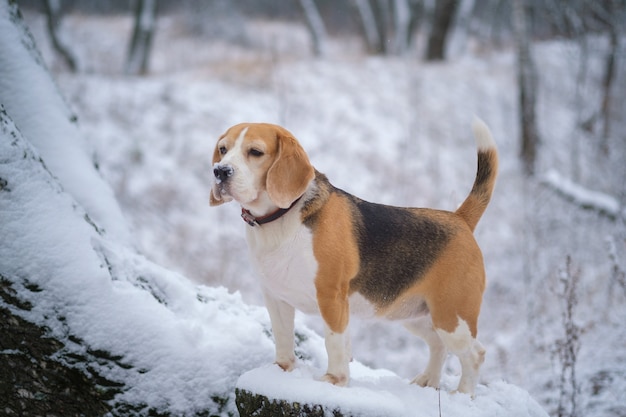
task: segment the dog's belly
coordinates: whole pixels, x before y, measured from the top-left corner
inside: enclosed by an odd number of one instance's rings
[[[377,313],[375,306],[369,301],[359,293],[353,293],[349,298],[349,306],[350,314],[362,318],[367,319],[376,317]]]

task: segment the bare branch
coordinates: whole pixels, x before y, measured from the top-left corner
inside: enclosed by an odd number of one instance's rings
[[[551,170],[542,178],[542,183],[552,189],[567,200],[581,208],[596,211],[612,220],[616,220],[620,217],[626,218],[626,212],[621,207],[618,199],[608,194],[588,189],[562,176],[556,170]]]

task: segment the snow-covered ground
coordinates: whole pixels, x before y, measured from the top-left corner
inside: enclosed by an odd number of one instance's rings
[[[580,273],[575,319],[581,330],[576,372],[578,410],[585,416],[626,415],[626,331],[620,319],[626,315],[625,291],[613,277],[606,239],[612,240],[619,268],[625,268],[624,225],[594,213],[578,210],[548,188],[524,179],[518,162],[514,57],[512,50],[490,51],[480,48],[443,63],[423,64],[414,57],[382,58],[363,56],[358,49],[341,55],[351,42],[336,41],[327,60],[316,60],[303,53],[307,41],[300,26],[254,22],[254,49],[213,40],[186,37],[174,18],[165,17],[159,23],[153,59],[154,74],[144,78],[120,77],[130,18],[71,16],[63,24],[86,71],[76,75],[55,71],[60,88],[79,117],[80,134],[88,140],[104,178],[110,184],[131,227],[131,237],[146,258],[108,241],[82,222],[84,215],[39,167],[35,189],[41,192],[40,200],[30,201],[27,194],[14,201],[31,209],[32,229],[12,229],[24,257],[43,248],[62,248],[67,230],[77,228],[75,239],[84,243],[68,265],[58,265],[56,279],[40,272],[52,269],[44,257],[21,275],[42,280],[22,283],[21,293],[36,300],[41,293],[72,299],[82,287],[98,301],[93,306],[80,297],[59,313],[65,321],[48,317],[46,324],[60,336],[69,328],[94,347],[115,352],[134,367],[116,366],[107,372],[133,387],[120,401],[144,400],[150,408],[196,411],[205,406],[216,412],[233,411],[232,401],[221,411],[206,395],[234,385],[237,376],[271,360],[272,348],[265,314],[258,290],[246,257],[243,223],[235,206],[208,207],[210,159],[215,140],[228,126],[245,120],[281,123],[297,135],[315,166],[337,186],[373,202],[454,209],[469,191],[475,174],[475,151],[470,126],[474,114],[489,123],[501,154],[501,171],[492,202],[475,233],[485,255],[489,283],[481,316],[479,336],[488,351],[475,406],[515,393],[503,380],[527,389],[551,414],[555,412],[561,393],[571,389],[562,383],[557,343],[564,337],[559,274],[569,254]],[[572,172],[572,135],[578,115],[574,46],[555,42],[538,45],[536,52],[541,73],[540,124],[545,140],[539,162],[540,171]],[[370,367],[391,369],[399,379],[410,379],[425,366],[428,350],[422,342],[392,324],[356,322],[352,329],[354,358]],[[580,163],[580,178],[592,178],[590,187],[625,202],[611,185],[626,178],[625,170],[598,175],[590,158]],[[39,15],[27,19],[51,68],[60,68],[47,43]],[[320,337],[306,332],[304,349],[313,370],[323,366]],[[448,381],[460,371],[455,359],[449,359],[445,371]],[[54,225],[45,218],[59,212],[68,223]],[[116,314],[104,319],[99,316],[106,306],[116,306]],[[31,312],[31,319],[43,320],[45,305]],[[301,316],[298,321],[315,329],[320,322]],[[456,407],[465,400],[441,394]],[[5,260],[2,271],[21,263]],[[242,294],[229,296],[219,285]],[[35,237],[25,241],[16,238],[30,233]],[[100,330],[88,327],[92,322],[102,323]],[[435,415],[434,401],[425,406]],[[89,275],[95,284],[86,284],[83,277]],[[430,392],[417,393],[426,402]]]

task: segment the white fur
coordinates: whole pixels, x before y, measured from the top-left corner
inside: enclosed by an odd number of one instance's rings
[[[475,116],[472,126],[473,131],[475,138],[478,151],[484,151],[496,148],[495,142],[493,138],[489,128],[486,123]]]
[[[349,346],[347,330],[342,333],[338,333],[334,332],[325,325],[325,344],[328,355],[328,365],[327,372],[323,379],[337,385],[344,386],[348,384],[349,376],[349,364],[351,357]]]
[[[361,318],[368,319],[376,317],[376,310],[374,305],[363,296],[355,291],[349,298],[349,304],[350,314]]]
[[[294,368],[296,359],[294,352],[294,325],[295,311],[294,307],[284,301],[276,299],[271,293],[264,291],[265,301],[266,307],[270,316],[275,342],[276,363],[284,369],[288,371]]]
[[[467,393],[473,396],[476,385],[478,381],[478,372],[481,365],[484,361],[485,349],[479,341],[472,337],[468,324],[463,320],[458,317],[458,323],[456,329],[450,333],[440,329],[435,330],[448,350],[455,354],[460,359],[462,370],[462,375],[457,390],[461,392]]]
[[[289,303],[290,305],[307,314],[319,314],[314,281],[317,270],[317,262],[313,253],[311,231],[301,224],[292,229],[288,223],[293,220],[286,216],[274,222],[258,227],[249,227],[247,235],[254,263],[260,275],[261,284],[265,292],[271,294],[275,299]],[[288,235],[290,239],[279,239],[276,233]],[[283,219],[285,224],[278,224]]]
[[[448,352],[455,354],[461,362],[462,374],[457,390],[472,395],[477,383],[480,365],[484,362],[485,350],[481,343],[472,336],[467,322],[459,318],[456,329],[452,332],[447,332],[441,329],[434,329],[429,315],[413,320],[405,321],[405,327],[411,332],[425,340],[430,350],[430,359],[424,372],[416,377],[412,382],[421,386],[426,386],[438,388],[440,380],[442,367]]]
[[[441,339],[433,327],[430,316],[423,316],[416,319],[406,321],[403,325],[411,332],[424,340],[429,347],[430,353],[429,361],[424,372],[413,379],[412,382],[420,386],[438,388],[440,382],[442,366],[447,355],[447,350]]]

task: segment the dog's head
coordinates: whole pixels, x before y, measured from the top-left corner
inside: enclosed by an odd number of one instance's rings
[[[269,124],[242,123],[229,128],[217,141],[213,155],[213,169],[214,179],[209,202],[213,206],[234,200],[247,208],[256,208],[261,211],[277,207],[287,208],[306,191],[307,187],[314,177],[315,172],[304,150],[290,132],[280,126]]]

